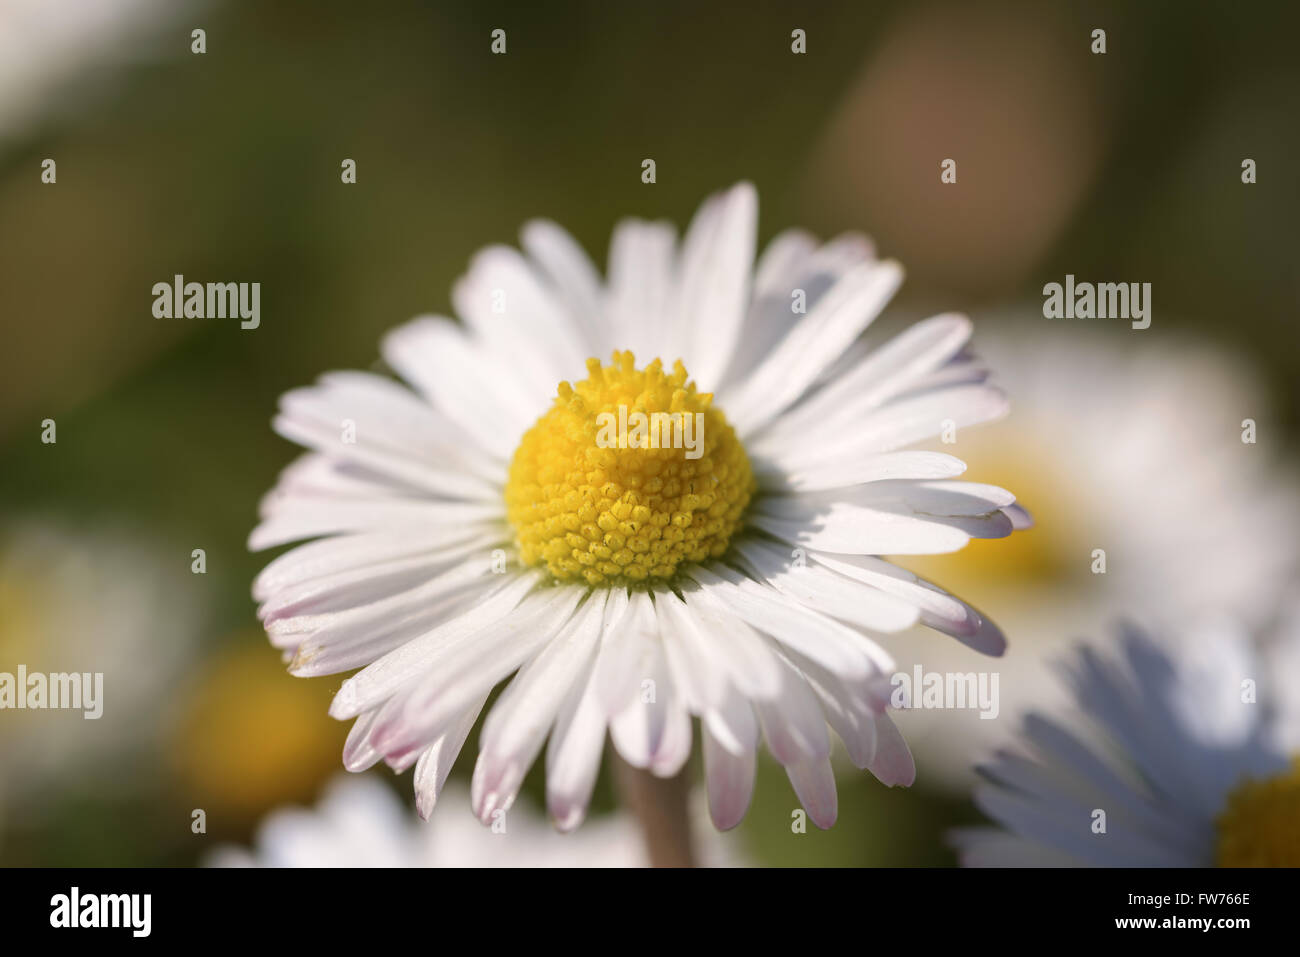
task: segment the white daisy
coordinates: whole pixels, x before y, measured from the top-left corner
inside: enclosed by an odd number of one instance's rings
[[[754,264],[757,195],[746,183],[706,201],[679,246],[667,224],[630,220],[615,229],[606,283],[572,238],[552,223],[533,221],[522,230],[523,253],[498,246],[480,252],[452,293],[461,322],[421,318],[388,334],[382,355],[414,389],[362,372],[332,373],[283,397],[275,429],[312,450],[285,471],[249,541],[254,550],[325,535],[274,560],[253,585],[268,634],[299,676],[363,669],[343,683],[330,713],[355,722],[343,756],[347,768],[414,766],[420,812],[426,816],[492,689],[518,670],[484,720],[471,802],[482,821],[510,804],[548,735],[547,796],[551,816],[566,831],[581,822],[596,777],[607,726],[618,751],[633,766],[672,777],[690,755],[693,715],[700,717],[710,807],[718,828],[733,827],[748,809],[760,733],[815,823],[826,828],[837,816],[828,722],[856,762],[890,786],[913,781],[913,759],[885,710],[892,662],[869,636],[922,622],[989,654],[1003,651],[1002,634],[971,607],[875,556],[956,550],[975,537],[1006,537],[1020,515],[1004,489],[952,479],[966,467],[952,456],[903,447],[1005,413],[1006,401],[983,365],[963,353],[971,323],[956,314],[927,319],[875,350],[858,340],[901,282],[901,269],[855,235],[821,245],[801,231],[779,234]],[[702,449],[602,445],[602,415],[622,406],[631,411],[699,415]]]
[[[1251,366],[1222,347],[1171,334],[1155,340],[1111,327],[1072,327],[1038,317],[980,339],[980,353],[1017,401],[1008,418],[950,446],[980,475],[996,483],[1014,481],[1018,498],[1034,515],[1037,527],[1004,543],[975,543],[961,554],[903,558],[908,569],[975,595],[1016,640],[1014,653],[999,661],[999,720],[983,720],[977,711],[909,711],[898,717],[927,779],[968,789],[971,753],[986,753],[1010,734],[1017,718],[1031,708],[1055,708],[1063,693],[1050,676],[1049,662],[1081,635],[1107,635],[1109,623],[1126,614],[1157,631],[1175,632],[1181,622],[1223,614],[1258,632],[1300,564],[1300,501],[1295,470],[1284,462],[1279,424]],[[964,648],[913,633],[886,643],[905,673],[922,661],[928,669],[960,673],[987,670],[984,662]],[[1256,422],[1256,444],[1241,441],[1246,418]]]
[[[1055,718],[1033,713],[1024,720],[1022,748],[1003,751],[981,772],[988,782],[976,790],[976,804],[1004,829],[965,829],[952,835],[965,865],[1238,866],[1300,866],[1300,721],[1292,678],[1300,664],[1300,630],[1293,622],[1284,638],[1262,655],[1240,629],[1208,624],[1164,646],[1129,627],[1113,657],[1084,646],[1066,673],[1079,714]],[[1088,743],[1075,732],[1081,726],[1100,732],[1099,743]]]
[[[561,836],[525,804],[517,805],[490,830],[484,828],[459,804],[469,797],[459,785],[449,785],[447,796],[456,802],[441,809],[426,823],[413,819],[388,787],[368,775],[334,779],[314,809],[282,809],[271,813],[259,827],[253,850],[228,846],[217,849],[205,863],[217,867],[645,867],[649,862],[637,823],[625,813],[593,820],[575,837]],[[739,860],[732,842],[715,833],[701,844],[703,866],[734,866]]]

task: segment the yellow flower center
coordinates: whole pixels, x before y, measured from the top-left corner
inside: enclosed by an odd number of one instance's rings
[[[1088,587],[1098,580],[1091,570],[1091,556],[1101,506],[1087,483],[1053,459],[1050,436],[1025,433],[1019,424],[1004,422],[984,425],[961,435],[957,447],[934,444],[933,448],[958,455],[967,466],[966,475],[1016,491],[1018,500],[1034,515],[1035,527],[1003,539],[975,539],[959,551],[940,555],[898,556],[895,562],[928,579],[943,582],[945,588],[956,594],[979,594],[991,610],[1000,603],[1011,608],[1024,601],[1026,592],[1037,587]],[[1039,635],[1018,635],[1020,642],[1038,641]]]
[[[1226,807],[1217,820],[1218,836],[1216,863],[1223,867],[1300,867],[1300,757],[1296,757],[1289,771],[1262,780],[1248,779],[1239,784],[1229,796]]]
[[[723,414],[711,406],[712,394],[699,394],[679,359],[667,375],[659,358],[637,371],[632,352],[615,352],[610,366],[588,358],[588,378],[573,385],[561,381],[554,404],[523,437],[511,463],[504,497],[524,564],[545,566],[557,580],[612,584],[671,578],[681,564],[722,556],[742,522],[743,513],[756,487],[746,453]]]

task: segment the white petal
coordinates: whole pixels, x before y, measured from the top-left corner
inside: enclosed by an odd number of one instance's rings
[[[870,454],[854,458],[842,458],[817,464],[802,463],[797,455],[790,455],[778,461],[754,460],[756,474],[765,492],[774,493],[823,490],[893,479],[943,479],[958,476],[966,470],[966,464],[955,457],[941,453],[915,450]]]
[[[559,712],[549,743],[546,759],[546,788],[548,809],[559,830],[568,831],[577,827],[584,818],[598,774],[607,726],[607,715],[599,694],[598,662],[610,647],[617,644],[629,617],[631,607],[626,590],[616,589],[609,593],[604,613],[597,657],[582,679],[582,693],[571,695]]]
[[[658,747],[651,756],[649,771],[658,777],[669,778],[678,774],[684,766],[690,755],[692,742],[692,729],[689,712],[681,704],[679,699],[672,697],[667,701],[667,713],[664,725],[664,732]]]
[[[1067,820],[1089,821],[1093,804],[1059,794],[1054,804],[1044,804],[1035,797],[1020,792],[984,787],[976,790],[976,805],[996,821],[1013,823],[1016,832],[1024,837],[1053,847],[1077,858],[1083,863],[1099,866],[1156,867],[1189,866],[1198,863],[1176,849],[1161,845],[1130,829],[1117,827],[1113,817],[1108,820],[1108,831],[1101,839],[1087,827],[1073,828],[1062,825]]]
[[[581,331],[568,311],[548,290],[520,251],[496,244],[478,251],[471,261],[468,273],[454,284],[451,297],[459,316],[497,356],[509,356],[515,373],[533,387],[552,395],[558,382],[582,375],[588,352]]]
[[[871,351],[853,369],[783,415],[771,425],[771,436],[775,441],[812,432],[820,438],[832,438],[841,430],[862,420],[875,408],[911,387],[923,376],[937,369],[958,353],[970,337],[972,325],[967,317],[955,313],[933,317],[913,325],[883,345]]]
[[[660,777],[671,777],[679,771],[689,757],[692,737],[690,716],[682,691],[676,684],[668,660],[667,647],[673,636],[665,634],[666,625],[656,606],[655,610],[657,635],[651,670],[641,682],[642,695],[611,720],[611,736],[620,754],[635,767],[644,767]]]
[[[273,622],[267,632],[278,647],[292,647],[295,653],[290,670],[297,677],[311,677],[337,673],[366,665],[405,643],[465,613],[506,586],[498,576],[473,577],[461,567],[447,574],[462,579],[443,586],[441,579],[432,583],[440,586],[437,591],[418,589],[363,607],[329,615],[315,615]],[[281,641],[281,628],[288,631]]]
[[[446,780],[467,739],[486,701],[486,696],[467,710],[427,749],[421,754],[415,766],[414,785],[417,802],[417,812],[422,819],[428,820],[433,811]]]
[[[395,710],[384,712],[377,721],[375,743],[389,757],[427,744],[447,727],[468,706],[527,661],[566,627],[585,591],[575,586],[560,586],[530,595],[513,614],[457,641],[447,643],[425,656],[424,666],[407,694],[394,698]]]
[[[658,625],[653,604],[647,592],[639,590],[631,595],[618,633],[610,636],[597,662],[595,678],[601,703],[607,716],[612,717],[640,700],[641,683],[652,676],[659,665],[661,652],[658,635]]]
[[[775,590],[734,574],[724,566],[709,569],[693,566],[684,572],[709,590],[735,614],[757,629],[824,665],[834,673],[851,677],[865,677],[878,671],[892,669],[892,661],[886,669],[880,667],[870,656],[878,654],[884,662],[888,657],[851,629],[779,595]]]
[[[409,449],[396,449],[385,445],[379,438],[384,435],[382,429],[355,427],[342,418],[329,423],[306,418],[302,412],[287,411],[272,419],[272,428],[282,437],[327,456],[333,461],[355,465],[413,492],[476,501],[489,501],[497,494],[498,486],[466,471],[458,472],[448,470],[416,457]],[[294,393],[288,393],[281,402],[292,404]],[[492,469],[494,478],[500,470]]]
[[[368,711],[357,717],[346,739],[342,757],[343,765],[349,772],[362,772],[382,760],[382,755],[370,745],[369,736],[372,730],[376,711]]]
[[[814,308],[845,273],[864,262],[874,259],[874,251],[870,242],[860,235],[847,234],[819,247],[815,238],[803,231],[795,229],[781,233],[768,244],[756,265],[752,299],[740,339],[733,350],[731,363],[719,390],[746,378],[794,327],[801,315]],[[796,290],[803,294],[804,313],[795,312]]]
[[[802,230],[790,229],[779,234],[771,240],[761,253],[755,267],[751,302],[743,328],[743,334],[735,346],[723,386],[750,372],[794,326],[800,315],[793,310],[795,289],[804,289],[805,310],[833,284],[834,276],[824,286],[803,267],[817,248],[817,238]]]
[[[307,582],[420,554],[458,547],[469,549],[478,547],[483,535],[480,530],[470,527],[450,530],[433,543],[401,530],[395,531],[334,536],[298,546],[272,560],[255,579],[252,591],[255,599],[261,603],[281,590]]]
[[[355,378],[366,374],[335,373],[324,376],[318,386],[293,390],[282,396],[273,426],[280,435],[327,455],[332,462],[349,462],[413,488],[441,495],[478,499],[490,495],[504,477],[502,470],[476,450],[475,438],[395,383],[381,386],[379,377]],[[398,394],[376,402],[374,397],[390,388]]]
[[[870,629],[889,632],[900,631],[914,625],[919,617],[919,610],[911,603],[838,574],[825,567],[816,565],[795,565],[792,556],[772,543],[751,538],[742,538],[735,543],[736,551],[750,566],[755,576],[805,606],[846,622]]]
[[[577,328],[587,352],[603,358],[607,333],[602,327],[605,323],[603,312],[603,295],[599,273],[585,252],[568,232],[553,222],[539,219],[528,222],[520,233],[522,246],[545,276]]]
[[[800,468],[839,464],[861,456],[890,451],[940,436],[948,428],[956,430],[994,420],[1005,415],[1009,409],[1007,397],[999,388],[983,384],[964,384],[900,397],[853,421],[850,428],[839,427],[825,432],[809,430],[777,436],[770,432],[756,438],[746,446],[758,457],[776,460],[798,461]]]
[[[755,752],[751,750],[737,756],[718,744],[706,726],[703,732],[703,754],[710,813],[714,825],[720,830],[728,830],[739,824],[747,812],[752,798],[756,767]]]
[[[520,575],[509,580],[501,590],[462,616],[442,625],[383,656],[342,684],[330,707],[330,714],[337,719],[346,719],[381,704],[402,687],[419,676],[442,648],[452,645],[485,628],[494,627],[511,618],[513,612],[540,581],[541,576],[534,572]],[[529,608],[530,613],[540,615],[544,609],[536,607],[546,601],[545,596],[540,596]]]
[[[998,486],[974,482],[897,479],[874,482],[846,491],[824,492],[819,495],[827,500],[847,500],[877,507],[901,506],[918,515],[930,515],[942,517],[987,515],[1015,504],[1014,495]],[[806,498],[820,493],[809,493]]]
[[[1006,642],[999,628],[975,609],[953,596],[907,571],[875,557],[851,555],[834,555],[814,552],[810,554],[814,560],[844,575],[900,597],[921,609],[921,620],[924,625],[954,637],[981,653],[1000,656],[1005,650]]]
[[[717,389],[738,340],[748,301],[755,244],[757,212],[757,196],[752,184],[741,183],[723,194],[716,215],[699,227],[693,226],[684,245],[681,269],[681,318],[688,337],[684,352],[690,373],[703,392]],[[709,230],[709,235],[696,237],[696,228]]]
[[[257,551],[303,539],[345,532],[405,531],[428,536],[426,542],[432,546],[438,544],[443,533],[450,537],[463,535],[466,525],[477,524],[482,532],[487,524],[500,521],[504,513],[503,505],[435,502],[412,500],[379,500],[361,503],[343,502],[320,504],[287,503],[284,508],[258,525],[250,535],[248,542],[250,550]]]
[[[875,716],[865,694],[848,686],[836,676],[805,657],[790,653],[792,659],[817,697],[827,721],[843,742],[851,760],[857,768],[866,769],[875,758],[876,744]]]
[[[751,697],[771,697],[780,687],[780,672],[769,648],[760,635],[736,615],[710,591],[695,583],[687,582],[680,587],[685,603],[685,614],[692,624],[681,632],[691,639],[703,661],[723,674],[742,692]]]
[[[745,696],[739,692],[729,675],[731,669],[711,644],[712,635],[703,631],[689,604],[666,591],[656,595],[656,611],[661,621],[661,638],[676,688],[681,690],[685,702],[692,712],[700,715],[721,743],[735,753],[753,749],[757,741],[758,727],[753,712]],[[773,667],[777,664],[769,652],[767,656]],[[780,690],[774,681],[773,694]],[[779,681],[779,671],[774,677]]]
[[[509,809],[528,769],[536,757],[549,730],[566,699],[578,692],[593,660],[600,633],[608,592],[596,589],[563,629],[546,643],[507,686],[485,719],[471,792],[474,811],[484,823],[490,823],[494,810]]]
[[[613,348],[629,349],[635,353],[638,363],[643,366],[656,357],[669,365],[682,355],[680,348],[671,342],[669,315],[671,303],[676,234],[672,224],[628,219],[619,223],[613,232],[608,260],[608,298],[606,306]]]
[[[819,758],[788,765],[785,769],[797,796],[815,825],[824,830],[833,826],[837,817],[837,795],[834,777],[829,758]]]
[[[888,786],[909,786],[915,781],[915,765],[910,751],[902,735],[887,714],[877,714],[875,718],[877,747],[875,757],[867,767],[877,779]]]
[[[1005,507],[1004,506],[1003,510],[1010,520],[1014,530],[1020,531],[1034,527],[1034,520],[1031,514],[1021,505],[1017,504]]]
[[[765,739],[772,754],[784,767],[809,760],[829,757],[830,743],[825,718],[815,695],[801,674],[787,661],[782,659],[783,685],[780,697],[770,702],[756,702]]]
[[[972,868],[995,867],[1077,867],[1081,863],[1077,859],[1048,847],[992,827],[979,828],[961,828],[948,832],[948,842],[958,851],[961,866]]]
[[[751,520],[754,525],[787,542],[816,550],[844,554],[933,554],[958,550],[972,538],[1003,538],[1012,532],[1011,521],[1000,510],[984,515],[934,515],[917,511],[905,503],[874,504],[853,500],[859,491],[871,486],[857,486],[852,489],[838,491],[844,496],[836,501],[808,495],[763,497],[755,503]]]
[[[534,372],[532,380],[522,376],[531,366],[521,365],[516,375],[502,376],[492,354],[467,337],[464,330],[445,318],[426,317],[409,322],[387,333],[380,348],[387,362],[422,393],[468,437],[468,446],[480,446],[489,457],[507,463],[521,434],[545,411],[561,378],[541,378],[549,373]]]
[[[313,615],[357,607],[402,593],[442,575],[458,573],[463,578],[467,572],[475,575],[489,571],[490,547],[501,542],[500,534],[480,534],[473,540],[415,555],[372,563],[362,568],[352,568],[279,588],[258,607],[258,616],[265,623],[296,616]]]
[[[607,720],[596,694],[593,667],[586,676],[581,693],[572,695],[559,712],[548,746],[546,760],[546,785],[547,807],[558,829],[563,832],[574,830],[584,819],[599,770],[606,732]]]
[[[837,358],[878,314],[901,282],[902,270],[895,262],[864,263],[842,278],[747,379],[721,396],[720,407],[727,409],[738,435],[744,438],[764,425],[803,395],[825,368]]]
[[[628,763],[639,768],[648,768],[669,735],[668,728],[671,712],[680,709],[661,645],[656,634],[653,640],[645,643],[644,669],[636,678],[637,696],[623,705],[621,709],[611,715],[610,732],[617,750]]]

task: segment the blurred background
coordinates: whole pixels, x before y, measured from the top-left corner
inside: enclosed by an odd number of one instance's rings
[[[958,2],[779,4],[438,3],[323,0],[0,0],[0,671],[104,671],[105,714],[0,711],[0,864],[192,865],[222,842],[246,843],[271,807],[312,803],[338,768],[346,728],[325,714],[337,679],[291,680],[257,626],[248,584],[267,559],[244,548],[259,498],[297,452],[268,427],[278,395],[330,369],[373,366],[381,333],[418,313],[449,311],[449,289],[474,251],[541,215],[566,225],[599,263],[616,219],[631,214],[685,222],[706,193],[746,178],[759,186],[761,242],[785,227],[865,232],[909,270],[902,294],[879,324],[884,335],[931,311],[966,310],[1016,403],[1007,422],[959,437],[972,478],[1010,487],[1040,520],[1025,536],[914,564],[997,619],[1012,643],[1003,661],[980,660],[939,635],[904,636],[890,645],[901,666],[1001,671],[1004,713],[995,721],[939,712],[903,716],[922,773],[911,791],[888,790],[845,764],[838,825],[828,833],[790,834],[791,791],[778,765],[766,763],[739,838],[750,860],[768,865],[950,865],[944,829],[979,819],[965,797],[971,764],[1014,727],[1014,710],[1051,696],[1041,660],[1121,612],[1160,626],[1188,615],[1231,614],[1266,629],[1269,608],[1295,579],[1298,412],[1300,65],[1293,52],[1300,11],[1295,3]],[[1042,286],[1069,273],[1081,280],[1152,283],[1153,323],[1140,333],[1121,321],[1042,319]],[[179,272],[198,280],[261,282],[261,326],[154,318],[151,287]],[[1103,579],[1088,567],[1092,548],[1109,548],[1112,569]],[[594,810],[613,808],[613,786],[602,777]],[[489,54],[492,29],[507,30],[507,55]],[[943,159],[957,160],[957,184],[939,183]],[[357,161],[356,185],[339,182],[344,158]],[[657,161],[657,183],[641,183],[642,159]],[[806,31],[807,54],[791,53],[793,29]],[[1240,442],[1245,418],[1257,422],[1257,443]],[[1243,159],[1256,161],[1257,183],[1242,184]],[[191,832],[194,808],[206,811],[207,833]],[[193,29],[206,31],[206,53],[191,53]],[[41,442],[44,419],[56,420],[57,443]],[[380,774],[408,802],[409,780]],[[44,159],[56,160],[57,182],[42,183]],[[206,573],[193,574],[193,549],[205,550]],[[1090,52],[1097,28],[1106,30],[1106,53]],[[541,795],[539,764],[524,797]]]

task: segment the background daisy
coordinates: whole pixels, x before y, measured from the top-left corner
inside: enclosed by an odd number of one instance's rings
[[[169,692],[195,658],[206,601],[202,586],[189,571],[188,553],[113,526],[90,524],[72,528],[60,522],[28,519],[0,526],[0,670],[14,676],[23,664],[29,674],[102,673],[102,714],[88,721],[81,710],[3,710],[0,716],[0,832],[39,829],[54,810],[51,793],[72,799],[79,781],[95,780],[100,794],[120,800],[132,793],[134,785],[123,769],[138,769],[157,760],[176,711]]]
[[[637,823],[626,813],[593,820],[577,835],[562,835],[524,801],[519,804],[492,829],[485,828],[467,811],[468,795],[459,783],[449,787],[448,802],[427,821],[421,821],[397,799],[391,789],[371,775],[346,775],[333,780],[313,809],[283,809],[273,812],[260,826],[252,849],[224,846],[207,856],[208,866],[315,867],[585,867],[614,868],[647,866],[648,857]],[[702,866],[733,866],[741,860],[734,841],[701,826],[699,849]],[[700,825],[708,823],[701,796],[695,803]]]
[[[158,0],[81,0],[77,3],[51,4],[33,0],[0,0],[0,147],[52,114],[63,114],[104,93],[103,83],[116,79],[125,61],[152,55],[144,37],[175,20],[177,13],[202,9],[206,4],[198,0],[163,3]]]
[[[338,756],[344,737],[341,727],[322,715],[336,687],[326,680],[285,683],[282,664],[267,654],[263,637],[256,628],[242,629],[188,673],[177,689],[177,717],[168,724],[167,769],[174,779],[173,786],[190,808],[203,808],[215,833],[228,836],[238,827],[250,827],[272,807],[310,800],[337,769]]]
[[[964,649],[911,633],[889,644],[905,673],[918,661],[934,671],[999,673],[1000,710],[997,720],[981,719],[975,711],[911,711],[899,716],[926,770],[955,787],[965,787],[971,757],[1005,738],[1026,708],[1053,705],[1060,691],[1048,674],[1047,660],[1082,635],[1104,636],[1121,614],[1160,628],[1206,616],[1229,615],[1255,630],[1269,621],[1276,596],[1294,579],[1300,554],[1300,498],[1276,413],[1249,364],[1229,350],[1168,331],[1155,339],[1112,328],[1070,326],[1025,316],[1014,333],[980,337],[979,350],[1017,401],[1009,418],[988,428],[958,436],[952,448],[979,474],[1015,487],[1037,526],[994,549],[978,543],[957,555],[902,559],[903,565],[979,597],[1013,641],[1014,649],[994,666]],[[1242,443],[1244,419],[1256,422],[1256,444]]]
[[[976,790],[976,804],[1004,829],[961,829],[952,838],[966,865],[1239,866],[1300,866],[1300,834],[1295,823],[1300,797],[1300,727],[1296,726],[1294,675],[1300,631],[1292,617],[1265,656],[1238,628],[1222,623],[1201,624],[1171,641],[1156,642],[1134,628],[1126,628],[1116,649],[1081,648],[1065,670],[1074,709],[1027,717],[1017,749],[1004,751],[980,770],[987,781]],[[1090,723],[1103,733],[1104,744],[1090,746],[1075,729]]]

